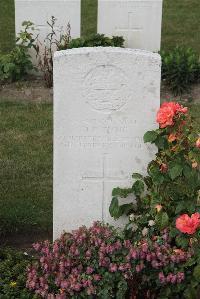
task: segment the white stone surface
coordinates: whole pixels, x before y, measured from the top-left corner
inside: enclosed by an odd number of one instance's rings
[[[64,30],[67,26],[68,22],[70,22],[71,28],[71,33],[72,37],[80,37],[80,26],[81,28],[80,22],[81,0],[15,0],[15,22],[16,34],[21,30],[22,26],[22,22],[26,20],[31,21],[35,24],[40,31],[40,41],[42,42],[46,36],[49,32],[49,28],[46,22],[51,20],[51,17],[54,16],[57,20],[55,29],[58,33],[62,26]]]
[[[109,47],[111,48],[85,48],[56,52],[54,60],[54,210],[54,238],[58,237],[63,230],[69,231],[83,225],[89,225],[95,220],[101,220],[112,223],[115,221],[109,215],[109,207],[111,200],[111,193],[113,188],[118,186],[130,188],[132,172],[145,172],[147,164],[151,159],[155,149],[143,143],[143,135],[147,130],[155,127],[155,115],[160,103],[160,56],[146,51]]]
[[[103,33],[110,36],[115,35],[124,36],[125,40],[125,46],[130,48],[134,48],[143,49],[155,52],[160,51],[161,33],[162,9],[162,0],[98,0],[98,32]]]

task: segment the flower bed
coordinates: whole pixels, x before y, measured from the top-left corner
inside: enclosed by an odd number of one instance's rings
[[[194,129],[188,109],[177,103],[169,102],[162,105],[157,114],[159,129],[147,132],[144,137],[144,142],[150,142],[156,145],[158,149],[155,159],[148,164],[146,176],[137,173],[133,173],[133,185],[128,189],[117,188],[113,189],[113,197],[110,207],[110,213],[115,219],[127,214],[127,224],[123,231],[115,229],[111,226],[97,222],[93,224],[90,228],[82,227],[69,234],[64,234],[53,243],[47,242],[34,244],[36,259],[28,259],[17,267],[12,267],[14,259],[6,256],[6,261],[0,262],[1,276],[0,295],[4,294],[4,298],[44,298],[51,299],[86,298],[169,299],[199,299],[200,289],[200,195],[199,191],[200,187],[199,165],[200,161],[200,137]],[[123,199],[129,195],[133,194],[137,203],[123,204]],[[14,269],[7,271],[6,265]]]

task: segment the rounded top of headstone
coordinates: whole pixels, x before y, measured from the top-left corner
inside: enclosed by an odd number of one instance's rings
[[[138,49],[125,48],[117,47],[83,47],[81,48],[76,48],[59,51],[56,51],[54,55],[54,59],[56,59],[64,56],[75,55],[87,55],[95,53],[97,54],[104,53],[115,53],[138,56],[151,58],[157,60],[157,62],[161,62],[161,58],[159,54],[144,50]]]

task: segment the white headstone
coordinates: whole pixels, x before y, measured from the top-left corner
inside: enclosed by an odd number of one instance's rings
[[[117,48],[82,48],[56,52],[54,62],[54,210],[54,238],[59,236],[63,230],[69,231],[83,225],[89,225],[96,220],[101,220],[112,223],[113,219],[109,216],[109,207],[111,200],[111,195],[113,187],[130,187],[132,171],[145,173],[147,165],[154,153],[154,149],[143,143],[143,135],[147,130],[155,127],[155,115],[160,103],[160,56],[146,51]]]
[[[58,34],[62,26],[63,30],[65,30],[69,22],[71,26],[71,36],[75,38],[76,37],[80,37],[80,26],[81,28],[80,22],[81,0],[15,0],[15,25],[16,35],[22,28],[22,21],[31,21],[36,25],[39,30],[39,38],[42,43],[49,32],[50,29],[46,21],[50,21],[52,16],[53,16],[57,19],[56,24],[55,30]]]
[[[143,49],[156,52],[160,50],[161,34],[162,8],[162,0],[98,0],[98,32],[103,33],[109,36],[116,35],[125,37],[125,47]]]

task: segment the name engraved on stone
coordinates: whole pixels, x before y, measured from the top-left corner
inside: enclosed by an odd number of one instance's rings
[[[118,110],[124,106],[127,102],[130,96],[127,92],[128,88],[129,88],[128,84],[128,80],[126,76],[123,71],[119,68],[115,66],[109,65],[100,65],[91,70],[86,76],[83,84],[84,96],[86,102],[94,109],[98,111],[107,112]]]
[[[143,146],[143,141],[141,137],[133,137],[135,138],[127,137],[121,137],[101,136],[77,136],[71,135],[73,136],[68,136],[62,140],[66,148],[102,148],[106,149],[125,148],[134,148],[141,149]]]

